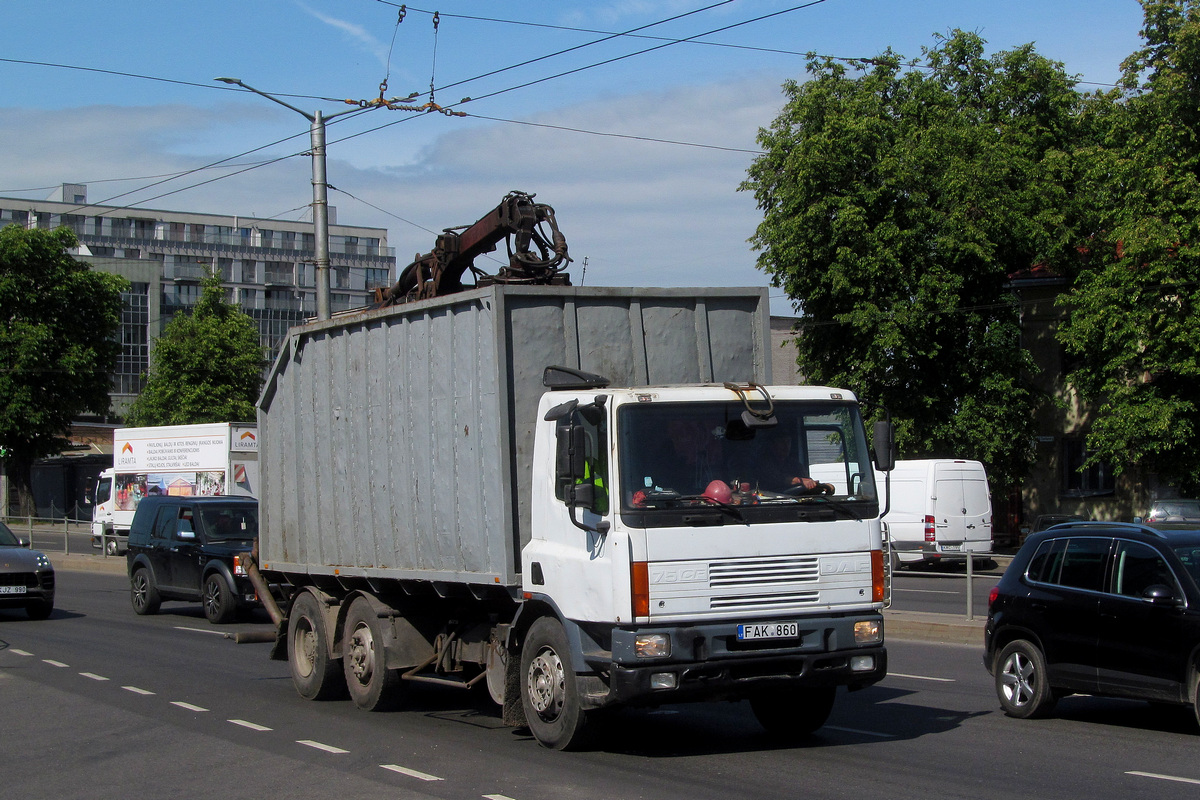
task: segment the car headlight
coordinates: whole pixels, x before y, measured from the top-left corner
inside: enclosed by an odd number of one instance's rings
[[[52,566],[48,557],[42,553],[38,552],[36,558],[36,564],[39,571],[51,570]]]

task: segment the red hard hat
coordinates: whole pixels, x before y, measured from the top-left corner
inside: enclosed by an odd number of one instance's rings
[[[709,483],[704,492],[703,496],[720,503],[727,504],[731,502],[732,498],[732,490],[728,484],[720,480],[714,480]]]

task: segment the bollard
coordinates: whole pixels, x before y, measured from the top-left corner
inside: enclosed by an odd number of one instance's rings
[[[967,607],[966,612],[967,620],[971,622],[974,618],[973,609],[973,554],[968,551],[967,558],[966,599]]]

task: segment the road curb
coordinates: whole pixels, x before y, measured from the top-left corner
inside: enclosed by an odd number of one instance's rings
[[[46,554],[50,559],[56,571],[71,572],[99,572],[111,574],[126,574],[126,559],[122,557],[106,557],[102,555],[70,554],[47,552]]]
[[[885,610],[884,615],[885,642],[891,640],[903,640],[955,644],[977,645],[982,648],[984,638],[985,618],[976,617],[972,620],[949,614]]]

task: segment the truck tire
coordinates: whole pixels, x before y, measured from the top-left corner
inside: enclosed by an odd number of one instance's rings
[[[206,576],[202,589],[202,600],[205,616],[211,624],[224,624],[233,620],[237,610],[237,604],[232,589],[222,575],[216,571]]]
[[[141,615],[152,615],[157,613],[160,607],[161,601],[160,597],[149,569],[145,567],[138,567],[131,577],[131,603],[136,614]]]
[[[824,725],[832,710],[836,695],[836,687],[805,687],[764,693],[750,698],[751,707],[759,722],[768,733],[781,738],[794,739],[809,736]]]
[[[358,597],[352,604],[347,615],[343,631],[344,655],[342,660],[346,686],[355,705],[366,711],[383,711],[394,707],[399,699],[401,681],[397,670],[387,669],[383,630],[374,608],[366,598]]]
[[[526,719],[531,732],[541,745],[556,750],[577,749],[585,745],[590,733],[587,714],[581,707],[569,645],[566,635],[560,623],[552,617],[542,617],[534,622],[527,634],[521,653],[521,698]]]
[[[293,683],[297,691],[303,698],[311,700],[323,700],[336,698],[344,693],[345,685],[338,660],[329,658],[328,640],[323,614],[318,600],[310,592],[302,591],[296,599],[289,614],[287,635],[288,659]]]

